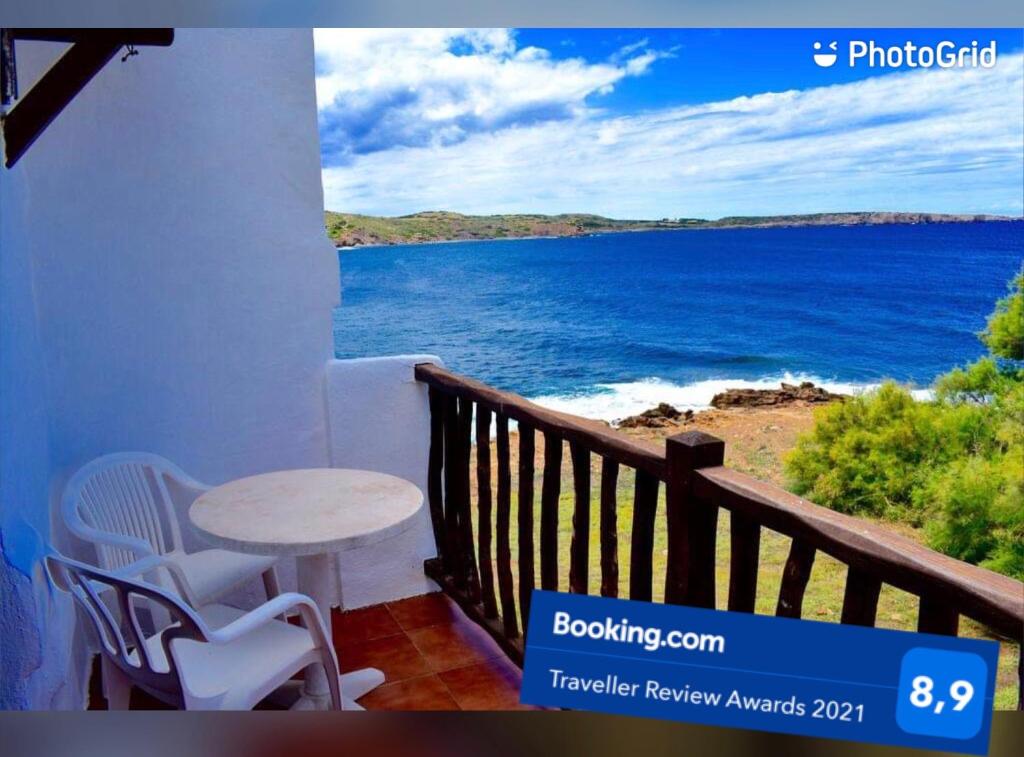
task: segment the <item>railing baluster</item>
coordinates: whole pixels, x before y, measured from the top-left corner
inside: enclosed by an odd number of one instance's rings
[[[667,484],[666,503],[668,527],[668,560],[666,576],[666,602],[710,608],[715,607],[715,564],[718,508],[715,504],[695,496],[693,489],[695,474],[698,469],[722,466],[724,459],[724,442],[703,432],[690,431],[666,439]]]
[[[544,435],[544,468],[541,501],[540,561],[541,577],[541,588],[548,590],[558,590],[558,524],[563,446],[561,438],[556,435],[549,433]]]
[[[753,613],[755,608],[757,587],[760,539],[761,530],[758,523],[744,514],[733,511],[730,516],[730,546],[731,556],[728,607],[730,611]]]
[[[533,529],[535,433],[533,428],[519,423],[519,463],[518,468],[519,482],[518,502],[519,580],[519,602],[522,627],[525,635],[528,628],[528,619],[532,592],[535,586],[534,543]]]
[[[461,507],[459,503],[460,493],[460,439],[458,405],[458,398],[454,394],[444,397],[444,441],[444,508],[446,573],[452,577],[456,586],[461,589],[466,587],[463,554],[460,548],[460,537],[459,514]]]
[[[430,442],[428,464],[428,501],[435,544],[446,570],[449,567],[447,563],[443,495],[442,472],[444,460],[444,397],[437,389],[429,388],[430,427]]]
[[[571,593],[588,594],[589,541],[590,531],[590,498],[591,482],[590,453],[589,449],[580,444],[572,443],[570,449],[573,470],[574,488],[574,508],[572,520],[572,536],[570,550],[570,569],[569,584]]]
[[[618,462],[608,457],[604,457],[602,463],[600,503],[600,539],[601,561],[601,595],[608,597],[617,597],[619,577],[617,547],[617,502]]]
[[[841,617],[841,623],[866,626],[874,626],[876,618],[878,601],[882,582],[870,574],[850,566],[848,571]]]
[[[498,582],[501,605],[501,613],[506,637],[512,639],[519,636],[514,595],[514,583],[511,565],[510,530],[511,508],[511,487],[509,425],[508,417],[499,413],[496,420],[497,488],[496,533],[497,540],[496,549]]]
[[[473,415],[473,401],[463,397],[459,401],[459,514],[460,546],[470,602],[477,603],[481,601],[480,583],[476,559],[473,533],[470,473]]]
[[[654,535],[659,483],[657,479],[643,471],[638,470],[635,477],[634,500],[630,554],[630,599],[636,600],[651,601],[653,594],[653,563]]]
[[[491,426],[491,411],[478,404],[476,411],[477,471],[478,523],[478,550],[482,600],[485,618],[496,618],[498,614],[494,586],[494,576],[491,553],[492,531],[491,458],[490,430]]]
[[[922,596],[919,603],[918,624],[917,628],[918,632],[953,636],[957,636],[959,624],[959,614],[955,608],[939,600]]]
[[[814,547],[794,537],[783,573],[783,577],[778,600],[776,615],[781,617],[800,618],[802,610],[802,603],[805,590],[814,562],[816,551]]]

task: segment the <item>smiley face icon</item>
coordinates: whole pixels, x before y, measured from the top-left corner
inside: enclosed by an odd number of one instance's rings
[[[837,42],[833,41],[828,45],[828,49],[833,52],[818,52],[822,50],[822,42],[814,42],[813,47],[816,52],[813,56],[814,62],[821,67],[831,67],[837,60]]]

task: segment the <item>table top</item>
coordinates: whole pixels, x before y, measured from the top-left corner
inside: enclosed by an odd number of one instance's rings
[[[209,490],[196,499],[189,511],[189,518],[198,531],[214,544],[225,549],[252,554],[294,556],[343,551],[373,544],[407,530],[424,503],[422,492],[413,483],[392,475],[353,469],[322,468],[279,471],[235,480]]]

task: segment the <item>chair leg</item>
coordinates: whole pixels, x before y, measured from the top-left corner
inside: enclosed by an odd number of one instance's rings
[[[266,594],[268,599],[272,599],[281,593],[276,568],[272,567],[262,573],[262,578]]]
[[[104,655],[101,656],[102,689],[110,710],[129,710],[132,685],[130,678]]]
[[[275,567],[272,567],[262,573],[262,578],[266,595],[268,600],[272,599],[281,593],[279,582]],[[282,621],[287,621],[287,617],[283,614],[277,618]]]
[[[343,703],[340,679],[337,666],[329,652],[324,651],[323,656],[324,660],[323,665],[328,682],[333,710],[362,709],[357,704],[355,708],[347,706]]]

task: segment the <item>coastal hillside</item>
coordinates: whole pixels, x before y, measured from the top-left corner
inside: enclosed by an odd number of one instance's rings
[[[474,216],[442,211],[431,211],[396,217],[380,217],[327,211],[324,215],[328,236],[339,248],[372,244],[401,244],[436,241],[501,239],[505,238],[574,236],[604,232],[637,231],[660,229],[674,229],[706,223],[700,219],[628,220],[619,220],[586,214],[541,215],[535,214]]]
[[[920,224],[955,222],[975,222],[1013,219],[988,215],[876,212],[830,213],[770,216],[735,216],[712,220],[693,218],[638,220],[613,219],[593,214],[563,214],[559,215],[513,214],[476,216],[443,211],[430,211],[395,217],[383,217],[325,211],[325,224],[328,235],[337,247],[402,244],[462,240],[482,240],[512,238],[578,236],[599,233],[677,229],[740,228],[841,225]]]

